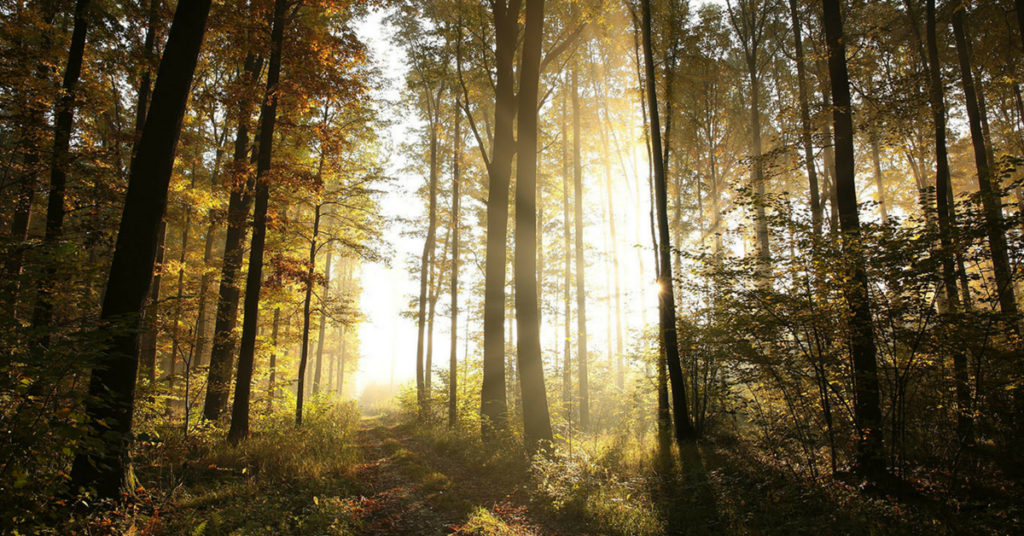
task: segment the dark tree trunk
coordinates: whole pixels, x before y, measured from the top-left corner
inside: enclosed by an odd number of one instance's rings
[[[204,403],[204,417],[209,420],[217,420],[226,410],[236,341],[235,333],[240,292],[238,284],[238,277],[242,267],[249,209],[255,177],[246,167],[249,148],[249,131],[252,102],[244,98],[239,104],[237,128],[233,151],[231,191],[227,211],[227,225],[214,325],[214,335],[208,374],[206,397]],[[245,58],[244,77],[247,85],[255,84],[262,62],[252,53]]]
[[[814,161],[812,138],[812,128],[810,118],[803,45],[801,25],[797,4],[797,0],[789,0],[790,13],[794,35],[795,59],[797,71],[798,96],[800,112],[801,128],[801,142],[803,147],[805,164],[808,174],[809,192],[813,234],[816,239],[820,239],[822,234],[823,213],[820,198],[818,179]]]
[[[67,168],[70,163],[70,144],[76,106],[76,93],[82,68],[88,23],[90,0],[77,0],[75,4],[73,30],[60,93],[54,110],[55,118],[44,242],[53,254],[53,248],[62,238],[65,213],[65,196],[67,177]],[[32,319],[32,327],[39,329],[48,329],[52,321],[53,312],[52,293],[56,275],[55,259],[51,259],[51,263],[37,283],[37,297]],[[47,334],[34,348],[44,348],[50,342]]]
[[[926,57],[922,58],[928,71],[929,89],[929,100],[932,111],[936,157],[936,203],[940,242],[939,253],[942,265],[942,283],[950,324],[956,326],[962,322],[960,298],[957,291],[952,238],[956,227],[956,218],[950,186],[950,171],[947,154],[946,131],[946,111],[938,52],[936,13],[936,0],[926,0]],[[967,408],[970,396],[966,394],[966,356],[964,348],[953,348],[954,370],[958,403],[958,431],[961,441],[969,441],[971,421]],[[917,18],[912,14],[912,23],[916,26]]]
[[[1000,187],[990,169],[979,109],[978,96],[971,67],[970,51],[965,28],[965,9],[963,4],[956,4],[952,14],[952,24],[969,122],[984,216],[986,233],[988,238],[1000,309],[1006,317],[1012,330],[1018,332],[1017,308],[1003,222]]]
[[[303,302],[302,333],[299,366],[297,378],[296,412],[295,419],[296,426],[302,425],[303,410],[306,391],[309,348],[309,336],[311,316],[311,304],[313,293],[313,281],[315,272],[317,245],[321,215],[321,204],[316,204],[314,213],[313,232],[310,244],[307,262],[306,285]]]
[[[844,291],[850,312],[851,345],[855,393],[856,397],[854,411],[858,436],[857,455],[857,470],[869,478],[877,477],[884,472],[881,429],[882,421],[880,406],[876,350],[864,260],[856,242],[860,239],[860,228],[856,194],[852,114],[849,82],[845,54],[845,47],[839,0],[823,0],[824,15],[823,22],[828,51],[828,60],[832,91],[836,160],[836,177],[835,186],[841,227],[848,262]]]
[[[272,330],[271,341],[273,348],[270,355],[269,364],[269,371],[267,395],[268,405],[268,412],[272,411],[274,401],[276,394],[277,352],[280,316],[280,308],[275,308],[272,326]]]
[[[106,322],[127,322],[108,336],[108,344],[94,366],[85,405],[86,420],[96,441],[82,442],[74,461],[71,474],[72,484],[78,488],[94,488],[100,497],[116,498],[126,474],[127,453],[130,439],[136,374],[138,362],[138,326],[146,294],[151,283],[159,229],[165,208],[177,141],[210,7],[210,0],[179,0],[158,73],[152,101],[131,167],[127,193],[100,318]]]
[[[321,389],[321,382],[324,342],[329,294],[331,276],[332,258],[332,252],[330,244],[328,242],[325,263],[325,284],[321,303],[317,345],[316,364],[313,385],[313,395],[319,393]],[[328,387],[331,380],[331,375],[328,375]]]
[[[675,439],[680,446],[693,439],[695,435],[688,409],[685,380],[681,367],[676,329],[676,316],[672,280],[672,264],[667,209],[667,192],[664,162],[662,158],[662,148],[651,37],[651,15],[650,0],[642,0],[642,29],[648,115],[650,119],[651,149],[656,200],[659,253],[659,314],[662,349],[671,383],[672,404],[675,415]]]
[[[482,434],[485,439],[493,437],[495,432],[506,429],[507,412],[504,344],[506,256],[506,244],[511,164],[516,151],[513,133],[513,123],[515,112],[514,76],[513,67],[519,32],[518,22],[521,0],[500,0],[492,2],[495,30],[495,118],[491,160],[488,164],[487,232],[485,262],[484,336],[483,375],[481,393],[481,417]]]
[[[515,223],[515,296],[517,327],[517,359],[522,395],[524,426],[524,439],[530,452],[553,440],[546,395],[540,337],[539,298],[537,275],[537,198],[538,102],[541,54],[544,20],[544,0],[526,0],[523,53],[520,68],[518,124],[518,144]]]
[[[255,181],[254,220],[246,285],[243,322],[230,429],[227,438],[235,443],[247,437],[249,432],[249,407],[260,299],[269,196],[269,180],[268,173],[271,167],[273,138],[275,124],[284,30],[287,1],[275,0],[270,44],[271,48],[267,77],[266,94],[260,113],[259,149]]]

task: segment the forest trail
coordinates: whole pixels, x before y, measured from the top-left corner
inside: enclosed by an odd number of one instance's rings
[[[526,484],[509,486],[510,482],[529,482],[527,475],[510,479],[507,474],[496,478],[493,472],[431,445],[414,435],[410,424],[396,424],[380,417],[362,417],[355,438],[362,462],[353,467],[353,477],[360,485],[360,496],[346,499],[362,534],[375,535],[494,534],[523,535],[556,535],[566,533],[551,525],[551,521],[531,510]],[[577,530],[572,530],[571,534],[582,534]]]

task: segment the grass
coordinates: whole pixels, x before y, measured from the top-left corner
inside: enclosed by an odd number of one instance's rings
[[[186,439],[165,430],[163,439],[140,442],[135,464],[139,486],[133,497],[119,505],[84,513],[58,509],[60,522],[23,527],[21,534],[252,535],[458,534],[463,535],[529,536],[544,534],[652,536],[662,534],[1002,534],[1015,532],[1021,522],[1013,511],[954,510],[941,496],[908,502],[866,493],[835,479],[806,480],[758,455],[756,449],[736,439],[719,438],[683,452],[684,467],[660,465],[650,443],[611,433],[572,436],[572,443],[562,440],[546,455],[528,459],[514,437],[485,445],[474,429],[450,429],[404,415],[361,418],[352,406],[320,406],[313,406],[303,427],[296,430],[288,413],[262,417],[252,438],[235,447],[223,441],[223,430],[207,429]]]

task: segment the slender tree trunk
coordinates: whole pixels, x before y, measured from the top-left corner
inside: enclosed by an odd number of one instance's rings
[[[813,234],[816,239],[820,239],[822,235],[823,214],[820,197],[818,179],[814,161],[813,148],[811,135],[812,129],[810,118],[802,36],[801,23],[796,0],[789,0],[791,20],[794,35],[795,59],[797,71],[798,97],[800,110],[801,130],[801,142],[803,147],[805,164],[808,174],[809,192]]]
[[[428,227],[421,260],[420,279],[420,290],[417,321],[418,329],[416,363],[417,396],[421,412],[425,410],[428,396],[428,381],[426,376],[431,372],[425,369],[425,334],[427,319],[427,308],[430,297],[430,288],[429,279],[433,274],[431,263],[435,246],[437,211],[437,191],[438,169],[437,162],[438,142],[437,131],[438,113],[434,108],[439,104],[441,92],[437,93],[437,102],[433,101],[434,95],[428,90],[425,95],[430,105],[430,128],[429,149],[430,153]]]
[[[956,218],[950,186],[950,171],[947,154],[946,133],[946,111],[938,52],[936,13],[936,0],[926,0],[926,42],[927,56],[922,58],[929,75],[929,99],[932,110],[936,156],[936,201],[940,243],[940,256],[942,264],[942,285],[947,304],[948,320],[953,327],[962,323],[960,298],[957,293],[952,236],[956,227]],[[972,424],[968,406],[970,397],[966,393],[967,384],[966,373],[966,355],[962,347],[953,348],[954,371],[958,404],[958,432],[961,441],[970,442]],[[915,28],[918,19],[911,12]]]
[[[326,310],[329,299],[329,293],[331,276],[332,258],[332,249],[328,242],[325,263],[325,283],[323,297],[321,301],[317,346],[316,364],[313,385],[313,395],[319,393],[321,389],[321,381],[323,354],[326,322]],[[328,375],[328,391],[331,376],[332,375]]]
[[[90,0],[77,0],[75,4],[73,30],[60,93],[54,112],[55,118],[44,242],[51,253],[56,253],[53,249],[62,238],[65,213],[65,196],[67,177],[67,168],[70,163],[70,143],[76,107],[76,97],[83,61],[90,6]],[[56,277],[56,258],[52,260],[37,284],[37,296],[32,318],[32,326],[37,329],[46,329],[47,334],[32,348],[44,348],[49,345],[49,329],[53,315],[52,292]]]
[[[452,242],[452,257],[450,292],[451,314],[449,366],[449,389],[448,422],[449,428],[454,428],[458,421],[458,378],[457,369],[458,315],[458,291],[460,232],[460,167],[462,143],[461,115],[457,95],[454,107],[454,130],[452,172],[451,228]],[[461,48],[459,59],[461,62]]]
[[[233,151],[233,174],[227,214],[227,224],[222,265],[215,316],[214,336],[209,366],[206,397],[204,403],[204,417],[209,420],[217,420],[226,409],[236,341],[236,328],[240,289],[237,281],[242,267],[249,209],[256,176],[246,168],[249,146],[249,131],[252,103],[244,98],[239,104],[239,115]],[[248,85],[255,84],[262,62],[252,53],[245,58],[244,75]]]
[[[295,422],[297,427],[302,424],[304,401],[306,392],[309,349],[309,336],[311,316],[311,304],[313,292],[313,277],[315,273],[316,257],[318,246],[317,242],[321,217],[322,204],[318,202],[315,207],[314,214],[313,232],[311,237],[308,258],[307,278],[303,301],[302,332],[298,377]]]
[[[166,230],[166,223],[163,219],[160,223],[157,238],[157,249],[155,257],[154,271],[149,290],[149,297],[143,310],[142,319],[143,332],[140,337],[139,361],[147,375],[148,384],[151,388],[156,384],[157,370],[157,349],[159,294],[165,250],[164,245]]]
[[[504,345],[506,254],[506,243],[511,165],[516,150],[513,132],[515,109],[514,76],[513,67],[519,32],[518,17],[522,0],[499,0],[492,3],[495,32],[495,118],[491,160],[487,166],[489,181],[488,185],[485,272],[483,375],[481,393],[481,417],[482,434],[485,439],[493,437],[495,432],[506,428],[507,412]]]
[[[993,177],[988,161],[988,154],[982,130],[978,101],[978,96],[971,67],[970,51],[965,28],[965,8],[963,4],[957,4],[952,11],[952,23],[968,117],[982,203],[986,231],[988,238],[1000,309],[1007,318],[1011,329],[1015,332],[1019,332],[1016,301],[1003,221],[1000,189],[997,178]]]
[[[184,288],[185,260],[186,261],[189,238],[189,233],[191,221],[191,207],[187,207],[183,224],[181,250],[179,256],[179,265],[177,283],[177,290],[175,298],[175,306],[172,324],[172,346],[169,358],[168,380],[170,385],[174,386],[174,378],[176,374],[176,360],[180,345],[179,330],[179,326],[181,315],[181,303],[183,298]]]
[[[428,296],[427,335],[425,367],[425,380],[424,384],[427,397],[429,399],[432,392],[433,350],[434,330],[434,326],[436,314],[436,304],[438,299],[441,286],[439,268],[436,259],[436,254],[432,250],[430,262],[430,284]],[[442,251],[442,259],[447,257],[450,238],[450,233],[445,239]]]
[[[562,119],[561,130],[562,190],[563,240],[563,287],[564,329],[562,375],[562,402],[567,418],[571,418],[571,345],[572,339],[571,326],[571,292],[572,288],[571,271],[571,257],[572,253],[569,203],[570,195],[569,191],[570,175],[567,136],[568,127],[566,119],[566,85],[563,78],[563,86],[561,107]]]
[[[751,182],[755,192],[755,226],[757,241],[757,253],[760,266],[762,272],[761,277],[766,279],[770,274],[770,254],[768,225],[765,208],[767,202],[765,184],[761,124],[760,95],[760,79],[756,57],[746,59],[751,90],[750,96],[751,102],[750,118],[751,138]]]
[[[145,298],[152,278],[160,222],[164,214],[177,141],[210,7],[210,0],[179,0],[157,77],[152,102],[131,168],[127,193],[100,318],[107,323],[129,320],[127,325],[108,335],[109,341],[92,371],[85,407],[86,421],[96,440],[79,442],[71,473],[72,484],[77,488],[94,488],[100,498],[116,498],[124,481],[134,405],[134,393],[138,359],[138,326]]]
[[[848,283],[843,287],[850,312],[851,347],[856,399],[854,409],[858,436],[857,468],[865,477],[874,478],[884,472],[881,428],[882,418],[880,407],[876,349],[863,254],[859,250],[860,227],[856,195],[852,113],[843,29],[839,0],[823,0],[824,15],[823,22],[828,51],[828,60],[832,91],[836,160],[836,187],[840,221],[847,257]]]
[[[571,73],[571,93],[573,126],[573,167],[576,285],[577,309],[577,331],[578,399],[581,430],[586,430],[590,427],[589,410],[589,385],[586,313],[585,263],[584,257],[582,203],[583,198],[581,147],[581,114],[578,95],[578,77],[577,68],[574,64]]]
[[[688,409],[685,380],[682,372],[677,341],[675,303],[672,282],[671,238],[669,232],[667,209],[667,192],[664,161],[662,160],[661,133],[659,121],[654,64],[651,39],[651,15],[650,0],[642,0],[642,28],[648,114],[650,119],[651,149],[657,213],[659,242],[659,301],[661,342],[671,384],[672,399],[675,416],[675,439],[680,446],[693,439],[695,435]]]
[[[230,429],[228,435],[229,441],[236,443],[248,436],[249,428],[249,406],[259,309],[269,196],[269,180],[268,173],[271,167],[273,138],[275,124],[286,9],[288,4],[285,0],[275,0],[270,44],[271,48],[267,77],[266,94],[260,115],[259,148],[255,181],[254,219],[246,284],[243,322]]]
[[[271,340],[273,348],[270,354],[269,367],[268,387],[267,391],[268,407],[268,412],[273,410],[273,405],[276,394],[277,372],[277,356],[278,340],[280,317],[280,307],[276,307],[274,313]]]

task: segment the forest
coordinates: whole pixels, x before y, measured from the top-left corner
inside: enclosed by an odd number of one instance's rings
[[[0,535],[298,535],[1021,534],[1024,528],[1024,324],[1017,296],[1024,293],[1024,0],[0,0]]]

